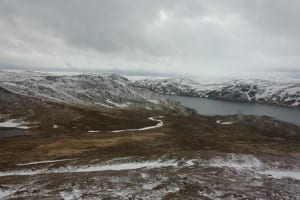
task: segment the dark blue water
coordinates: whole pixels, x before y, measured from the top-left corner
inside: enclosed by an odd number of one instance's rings
[[[283,121],[290,122],[296,124],[300,126],[300,109],[295,109],[276,106],[267,105],[254,103],[247,103],[233,102],[209,99],[193,97],[169,96],[167,96],[168,98],[179,101],[183,105],[191,108],[195,110],[202,115],[229,115],[241,113],[251,115],[258,115],[260,116],[265,115],[270,116]]]
[[[29,134],[25,132],[25,131],[14,128],[0,128],[0,138],[5,137],[9,137],[23,135],[27,135]]]

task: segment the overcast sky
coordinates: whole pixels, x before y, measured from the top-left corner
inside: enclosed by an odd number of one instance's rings
[[[300,0],[166,0],[58,0],[0,0],[0,66],[8,68],[16,67],[21,68],[77,70],[86,71],[112,70],[197,75],[202,75],[208,73],[255,72],[285,72],[300,73]]]

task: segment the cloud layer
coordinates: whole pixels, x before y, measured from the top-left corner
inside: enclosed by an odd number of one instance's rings
[[[1,0],[0,5],[0,65],[5,66],[17,66],[74,70],[127,70],[164,73],[199,74],[234,71],[238,72],[275,71],[299,71],[300,54],[300,1],[296,0],[285,1],[281,0],[190,0],[183,1],[179,0],[121,0],[75,0],[71,1],[63,0],[53,0],[49,1],[31,0],[24,1],[14,0]]]

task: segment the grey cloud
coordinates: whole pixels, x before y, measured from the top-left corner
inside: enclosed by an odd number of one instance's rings
[[[111,0],[107,1],[101,0],[75,0],[71,1],[61,0],[42,1],[38,0],[21,1],[17,0],[2,0],[0,4],[0,64],[32,66],[63,68],[68,68],[72,66],[79,69],[94,69],[145,70],[161,72],[174,71],[180,73],[202,74],[209,71],[226,71],[230,69],[239,71],[248,70],[258,71],[262,69],[267,71],[280,68],[286,70],[299,70],[300,36],[300,15],[300,2],[296,0],[287,1],[281,0],[230,0],[226,1],[192,0],[183,1],[177,0],[168,0],[164,1],[154,0],[149,1],[143,0]]]

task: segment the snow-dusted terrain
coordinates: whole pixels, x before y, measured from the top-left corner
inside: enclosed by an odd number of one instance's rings
[[[28,129],[31,127],[27,126],[28,124],[28,123],[21,120],[11,119],[9,120],[1,122],[0,120],[0,128],[15,128],[24,129]],[[1,121],[1,117],[0,119]]]
[[[74,165],[76,162],[66,163],[58,168],[50,168],[51,166],[41,166],[36,169],[21,169],[13,171],[0,171],[0,177],[11,181],[0,189],[0,198],[7,199],[30,198],[36,196],[43,197],[47,199],[126,199],[168,199],[177,195],[179,199],[183,199],[181,195],[187,193],[195,199],[256,199],[258,196],[261,199],[295,199],[300,196],[299,189],[300,173],[299,168],[291,169],[285,169],[277,163],[267,160],[262,160],[252,155],[242,154],[220,154],[208,159],[197,155],[188,159],[183,158],[179,159],[171,159],[144,160],[138,157],[131,157],[108,160],[103,162],[86,165]],[[48,186],[50,184],[56,184],[56,188],[51,190]],[[192,185],[193,190],[186,189],[188,184]],[[60,177],[56,183],[52,178]],[[44,176],[53,177],[46,181]],[[19,178],[10,180],[13,176]],[[78,179],[74,179],[74,177],[82,177]],[[21,183],[26,181],[27,185]],[[280,191],[274,190],[280,188]]]
[[[159,95],[151,92],[142,88],[137,87],[125,78],[114,74],[106,75],[87,74],[77,75],[58,75],[36,72],[24,72],[6,71],[0,70],[0,87],[11,92],[32,97],[38,98],[42,100],[57,102],[61,102],[69,104],[74,104],[88,106],[93,106],[107,108],[117,108],[121,109],[134,108],[144,108],[150,110],[163,110],[161,109],[183,111],[185,109],[177,103],[166,99]]]
[[[151,79],[135,80],[133,81],[137,86],[150,89],[150,90],[161,94],[208,98],[244,102],[255,102],[300,108],[300,81],[295,79],[286,81],[282,80],[270,80],[254,79],[232,80],[209,80],[211,81],[203,80],[198,80],[183,78],[175,78],[155,79]]]
[[[299,149],[300,127],[265,116],[251,116],[241,115],[223,116],[177,115],[169,114],[174,112],[187,113],[191,112],[179,104],[165,99],[152,91],[166,94],[220,98],[231,100],[257,101],[258,97],[279,94],[283,99],[272,103],[289,102],[282,97],[287,93],[295,101],[285,105],[296,107],[299,100],[298,82],[283,83],[253,80],[249,89],[236,81],[202,82],[185,79],[138,80],[134,83],[125,78],[115,75],[78,75],[46,74],[38,72],[18,72],[0,71],[0,131],[2,135],[0,153],[0,199],[149,199],[300,199],[300,168]],[[158,84],[147,90],[154,82]]]

